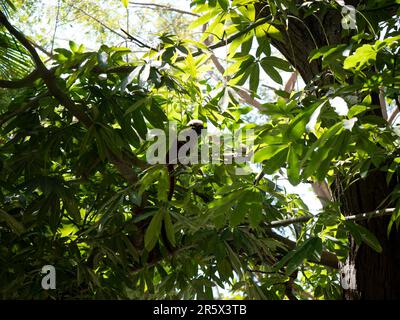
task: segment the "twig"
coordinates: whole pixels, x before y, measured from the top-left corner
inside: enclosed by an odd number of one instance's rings
[[[385,98],[384,88],[383,87],[379,87],[379,99],[382,115],[383,118],[387,121],[388,121],[388,115],[386,103]]]
[[[319,261],[317,260],[311,259],[309,260],[310,262],[329,267],[336,269],[340,268],[339,267],[339,262],[337,257],[333,253],[326,251],[322,251],[321,256]],[[265,231],[268,236],[278,241],[283,243],[287,248],[289,250],[294,250],[296,247],[296,242],[295,242],[280,235],[270,230],[266,229]]]
[[[59,20],[60,10],[61,4],[61,0],[58,0],[57,7],[56,19],[54,29],[52,40],[51,47],[51,53],[53,53],[55,39],[57,31]]]
[[[147,7],[154,7],[159,8],[163,10],[171,11],[183,14],[190,15],[197,17],[200,17],[200,15],[192,12],[179,9],[172,7],[168,5],[164,5],[152,3],[146,3],[134,2],[130,2],[131,7],[132,6]]]
[[[257,175],[254,181],[254,185],[258,185],[263,178],[264,178],[265,174],[265,173],[262,169]]]
[[[86,113],[83,108],[75,103],[63,90],[58,87],[57,79],[53,71],[47,69],[33,46],[25,36],[11,25],[6,16],[0,10],[0,22],[29,52],[36,66],[36,69],[45,83],[49,91],[59,102],[62,105],[87,128],[91,128],[94,124],[91,118]],[[135,165],[140,167],[144,166],[143,162],[132,153],[126,153],[119,157],[116,156],[111,150],[107,150],[109,161],[114,164],[120,173],[129,183],[133,183],[137,181],[137,174],[132,170],[132,166]]]
[[[53,59],[53,54],[48,51],[42,46],[38,44],[31,40],[29,40],[34,47],[46,55],[51,59]]]
[[[388,209],[378,210],[370,212],[347,216],[345,218],[346,221],[360,221],[367,220],[371,218],[375,218],[385,216],[392,214],[395,210],[394,208],[390,208]],[[274,221],[266,223],[266,226],[270,228],[276,228],[285,227],[293,224],[300,223],[305,223],[318,216],[300,216],[302,217],[290,218],[290,219]]]
[[[121,31],[126,34],[126,35],[128,38],[129,39],[136,43],[139,47],[143,47],[154,51],[156,51],[158,50],[144,43],[130,34],[126,31],[121,28]]]
[[[236,88],[236,91],[239,96],[248,104],[260,110],[264,109],[263,108],[262,104],[245,91],[239,88]],[[225,68],[223,67],[213,52],[210,57],[211,61],[212,61],[216,68],[220,73],[222,76],[225,72]],[[204,42],[205,45],[209,46],[209,41],[207,38]],[[204,32],[205,26],[207,25],[204,25],[203,30]]]
[[[79,11],[85,15],[92,19],[98,23],[106,29],[118,36],[125,39],[125,37],[121,34],[111,28],[95,17],[90,14],[86,12],[82,9],[74,5],[75,4],[68,3],[68,5],[69,5],[75,9]]]

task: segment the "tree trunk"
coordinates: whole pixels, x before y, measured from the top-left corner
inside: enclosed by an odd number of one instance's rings
[[[379,254],[365,244],[358,246],[350,236],[350,252],[346,263],[342,265],[341,275],[346,281],[343,292],[343,297],[350,300],[361,299],[400,299],[400,234],[393,228],[389,239],[387,235],[387,229],[390,217],[379,217],[360,223],[375,235],[383,248],[383,252]],[[277,26],[283,36],[283,42],[271,38],[272,43],[299,72],[306,84],[313,84],[319,87],[328,85],[333,79],[321,73],[321,64],[317,61],[309,62],[308,57],[313,49],[327,45],[337,45],[341,43],[346,43],[350,40],[342,37],[341,17],[340,12],[331,10],[320,13],[318,17],[310,16],[303,19],[300,14],[297,19],[289,19],[287,31],[284,26]],[[364,179],[359,179],[344,191],[340,189],[342,177],[338,177],[332,192],[336,199],[341,205],[341,210],[344,215],[351,215],[373,211],[379,208],[384,200],[394,188],[387,185],[385,172],[374,171]],[[261,3],[256,6],[256,12],[262,12],[260,16],[267,16],[271,14],[265,10],[265,4]],[[346,3],[356,6],[359,1],[346,1]]]
[[[369,221],[359,222],[376,236],[380,243],[383,249],[382,253],[378,253],[365,244],[359,246],[355,243],[354,239],[350,237],[350,251],[346,262],[341,267],[341,278],[343,286],[344,298],[349,300],[392,299],[400,299],[400,234],[394,226],[388,239],[387,234],[387,229],[390,217],[371,218]],[[381,171],[374,171],[368,175],[365,179],[359,179],[352,184],[345,190],[340,189],[340,182],[341,178],[337,176],[337,181],[334,195],[341,205],[342,214],[347,215],[356,214],[373,211],[378,208],[391,192],[393,185],[388,186],[386,182],[386,173]]]

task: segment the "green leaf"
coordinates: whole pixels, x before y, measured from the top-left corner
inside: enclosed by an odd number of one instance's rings
[[[164,220],[164,224],[167,238],[173,247],[174,246],[176,245],[175,232],[171,221],[171,217],[169,213],[170,212],[165,212]]]
[[[353,54],[345,59],[344,64],[344,69],[353,69],[353,68],[358,71],[362,69],[363,67],[375,62],[377,54],[377,52],[373,46],[371,45],[365,44],[357,49]]]
[[[121,0],[123,5],[124,5],[125,8],[128,8],[129,4],[129,0]]]
[[[400,220],[400,202],[399,200],[396,206],[395,210],[392,215],[387,229],[387,234],[388,238],[389,238],[392,227],[395,222],[397,230],[399,228]]]
[[[282,35],[278,29],[276,27],[269,23],[264,23],[259,27],[265,34],[277,40],[282,42],[284,40]]]
[[[383,252],[382,251],[382,248],[379,242],[379,241],[374,234],[364,227],[351,221],[345,221],[344,223],[347,228],[348,229],[355,240],[359,245],[363,242],[364,242],[374,250],[379,253]]]
[[[141,66],[137,66],[129,75],[125,77],[123,81],[121,83],[119,88],[122,94],[126,90],[127,86],[131,84],[135,79],[137,80],[140,70],[142,69]]]
[[[221,8],[225,11],[227,11],[229,7],[229,0],[218,0],[218,2]]]
[[[280,84],[284,83],[283,82],[282,78],[278,71],[273,67],[268,63],[270,62],[263,60],[265,61],[261,61],[261,65],[263,69],[270,78],[276,82]]]
[[[142,108],[141,110],[144,116],[150,123],[152,125],[156,128],[163,128],[164,126],[164,122],[169,120],[168,119],[163,111],[154,101],[151,105],[150,109],[146,108]]]
[[[270,56],[262,59],[262,61],[263,63],[272,67],[277,68],[283,70],[287,72],[291,72],[292,70],[292,68],[289,62],[287,62],[287,61],[277,57]]]
[[[299,184],[300,182],[300,173],[299,160],[294,147],[289,148],[287,163],[288,162],[287,172],[288,174],[288,178],[290,183],[295,186]]]
[[[361,105],[355,105],[351,107],[347,115],[347,116],[349,119],[352,118],[357,115],[367,110],[368,109],[367,106]]]
[[[205,24],[215,17],[216,9],[209,11],[201,16],[190,24],[188,28],[190,29],[194,29]]]
[[[250,90],[254,92],[256,94],[258,89],[260,76],[260,72],[259,65],[257,64],[255,64],[252,69],[250,76]]]
[[[248,212],[248,207],[244,201],[243,202],[239,200],[230,217],[230,225],[233,227],[235,227],[239,225],[244,221],[245,217]]]
[[[141,138],[144,140],[146,139],[147,129],[147,127],[144,119],[142,113],[138,110],[137,110],[133,112],[132,116],[133,126]]]
[[[259,163],[270,159],[277,154],[283,150],[284,150],[288,148],[288,144],[276,144],[274,145],[270,145],[256,152],[254,157],[254,161],[255,163]]]
[[[290,122],[287,130],[287,134],[295,139],[300,139],[302,136],[306,131],[307,124],[309,123],[311,115],[313,114],[315,110],[319,107],[320,103],[316,103],[313,105],[308,109],[300,113]]]
[[[69,45],[72,52],[74,52],[74,53],[78,51],[78,45],[73,41],[69,41]]]
[[[146,250],[150,252],[155,246],[156,245],[159,238],[161,232],[162,222],[165,214],[164,210],[161,210],[155,214],[152,219],[149,226],[146,231],[144,241]]]
[[[227,242],[225,242],[225,244],[228,254],[231,263],[235,271],[240,275],[242,274],[242,264],[237,254],[235,253]]]
[[[244,54],[249,54],[250,50],[251,50],[253,41],[253,37],[251,36],[249,36],[242,42],[241,47],[241,53]]]
[[[287,263],[286,274],[291,275],[302,263],[303,265],[304,260],[308,260],[319,261],[321,256],[322,250],[322,239],[315,237],[305,240],[300,246],[289,252],[286,256],[281,259],[276,266],[277,270],[281,268]]]
[[[253,203],[249,211],[249,219],[250,225],[253,229],[254,228],[258,227],[262,220],[263,220],[262,207],[261,203],[262,199],[259,199],[261,200],[257,203]]]
[[[165,167],[160,170],[160,174],[158,182],[158,191],[157,196],[160,201],[168,201],[168,196],[170,187],[169,176],[167,168]]]

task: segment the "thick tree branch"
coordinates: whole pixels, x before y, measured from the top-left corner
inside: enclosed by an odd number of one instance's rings
[[[28,75],[24,78],[16,80],[0,80],[0,86],[1,88],[14,89],[22,88],[32,86],[34,81],[40,78],[40,75],[39,71],[35,69],[35,70]]]
[[[128,38],[129,39],[140,47],[150,49],[148,50],[158,51],[158,50],[144,43],[121,28],[121,30]]]

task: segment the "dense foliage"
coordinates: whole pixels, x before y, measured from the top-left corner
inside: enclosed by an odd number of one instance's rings
[[[398,108],[399,68],[399,1],[363,1],[357,8],[356,29],[341,29],[338,35],[325,34],[309,55],[309,63],[321,65],[322,72],[310,79],[304,79],[306,86],[293,91],[284,90],[282,73],[298,71],[305,78],[294,59],[284,59],[275,49],[288,44],[284,33],[291,20],[301,21],[325,12],[342,12],[341,1],[229,0],[193,0],[190,29],[202,31],[191,39],[162,32],[152,44],[138,43],[144,53],[138,55],[124,46],[102,45],[98,51],[87,51],[85,46],[71,41],[68,48],[57,48],[45,64],[27,37],[8,23],[19,14],[10,1],[2,0],[0,17],[0,75],[0,209],[0,298],[61,298],[65,299],[110,298],[150,299],[155,298],[214,298],[213,288],[227,288],[225,296],[249,299],[341,299],[338,262],[346,260],[350,236],[379,252],[383,249],[374,234],[356,222],[357,218],[346,219],[341,211],[341,204],[334,199],[324,199],[324,208],[315,216],[298,195],[286,193],[276,179],[287,179],[292,185],[335,184],[339,175],[342,189],[378,170],[386,173],[388,184],[397,184],[400,159],[398,149],[399,137],[390,114]],[[246,167],[252,173],[237,176],[235,169],[243,164],[212,164],[178,165],[173,172],[174,193],[171,200],[168,196],[171,186],[170,173],[165,165],[148,165],[145,154],[151,143],[145,139],[151,128],[168,129],[168,121],[175,121],[181,129],[192,119],[199,119],[226,132],[241,128],[254,129],[254,165]],[[388,234],[399,225],[399,188],[395,189],[379,209],[394,208]],[[57,289],[45,291],[41,286],[41,267],[51,264],[57,269]],[[274,80],[275,88],[267,87],[274,99],[265,103],[259,102],[266,79]],[[382,93],[384,102],[374,100],[374,92]],[[266,121],[254,121],[254,107],[258,107],[257,116]],[[217,48],[225,48],[224,56],[216,55]],[[308,30],[304,37],[319,37]],[[137,39],[132,36],[126,40],[138,45]]]

